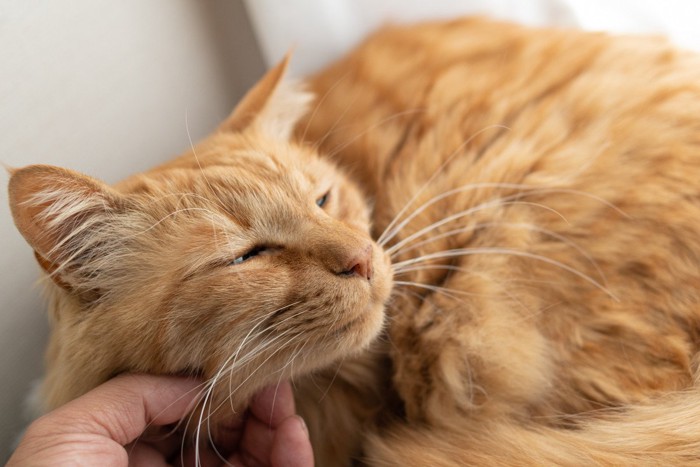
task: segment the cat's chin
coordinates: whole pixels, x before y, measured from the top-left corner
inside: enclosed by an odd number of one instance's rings
[[[340,354],[351,354],[366,348],[382,331],[385,319],[384,304],[371,304],[357,316],[347,322],[336,327],[332,333],[333,339],[340,342],[344,342]]]

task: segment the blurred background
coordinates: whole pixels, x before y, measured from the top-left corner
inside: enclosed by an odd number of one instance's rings
[[[535,25],[556,25],[617,32],[664,34],[683,48],[700,49],[700,3],[695,0],[435,0],[126,0],[74,0],[59,2],[44,0],[0,0],[0,163],[13,167],[36,163],[60,165],[112,182],[165,161],[188,147],[188,131],[195,141],[212,130],[253,82],[291,47],[295,48],[291,72],[299,77],[318,69],[385,22],[401,22],[479,14]],[[6,190],[7,174],[3,173],[0,194],[0,446],[0,463],[5,461],[17,436],[25,425],[24,402],[34,381],[41,376],[43,351],[48,330],[44,303],[37,283],[38,270],[31,251],[12,224]]]

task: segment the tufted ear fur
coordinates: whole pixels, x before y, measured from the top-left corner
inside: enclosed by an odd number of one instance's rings
[[[284,80],[291,54],[287,54],[281,62],[267,72],[248,92],[238,104],[230,115],[219,127],[219,131],[230,131],[239,132],[251,128],[257,128],[268,136],[285,140],[289,138],[296,123],[307,110],[313,95],[302,90],[300,84],[288,82]]]
[[[123,203],[120,196],[104,183],[76,172],[48,165],[34,165],[11,171],[9,186],[9,201],[15,224],[30,246],[34,249],[38,262],[57,284],[72,291],[71,280],[66,277],[84,262],[98,254],[98,247],[104,243],[102,235]]]

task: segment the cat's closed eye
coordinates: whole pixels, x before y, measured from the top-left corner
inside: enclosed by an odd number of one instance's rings
[[[244,254],[236,258],[227,264],[230,266],[237,265],[242,263],[252,258],[257,256],[261,253],[265,251],[267,248],[263,246],[256,246],[248,251]]]
[[[328,191],[322,196],[316,200],[316,205],[322,208],[323,208],[326,203],[328,200],[330,193],[330,191]]]

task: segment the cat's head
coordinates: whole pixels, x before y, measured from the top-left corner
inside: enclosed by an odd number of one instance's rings
[[[180,158],[111,187],[90,177],[52,166],[31,166],[12,171],[9,189],[11,208],[17,227],[34,250],[40,266],[48,273],[54,328],[49,354],[46,393],[49,407],[76,396],[110,376],[125,371],[168,373],[198,372],[209,378],[216,377],[239,404],[262,385],[322,367],[366,346],[380,331],[392,281],[388,257],[371,239],[368,207],[357,187],[333,165],[310,148],[290,141],[293,126],[306,109],[310,96],[283,83],[286,60],[266,74],[215,133]]]

